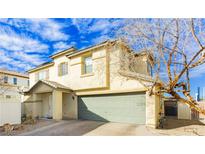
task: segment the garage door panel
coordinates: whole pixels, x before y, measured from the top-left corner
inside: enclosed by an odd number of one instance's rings
[[[103,121],[122,122],[144,124],[145,122],[145,94],[128,93],[128,94],[105,95],[89,96],[83,96],[79,97],[78,104],[78,111],[79,117],[80,119],[97,120]]]

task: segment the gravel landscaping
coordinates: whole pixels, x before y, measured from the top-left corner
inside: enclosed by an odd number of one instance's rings
[[[21,130],[16,130],[12,131],[11,136],[13,136],[18,135],[23,133],[32,131],[43,127],[51,125],[55,123],[56,123],[58,122],[54,120],[40,119],[41,120],[37,120],[36,124],[27,124],[23,125],[23,129]],[[6,134],[3,130],[3,127],[0,127],[0,136],[6,136]]]

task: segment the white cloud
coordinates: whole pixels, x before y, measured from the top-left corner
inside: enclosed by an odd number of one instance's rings
[[[18,34],[11,29],[11,28],[3,26],[1,26],[0,31],[0,48],[1,48],[12,51],[16,51],[33,52],[40,52],[44,51],[47,52],[48,50],[48,46],[45,44],[43,44],[37,40],[35,40],[31,38],[24,35]]]
[[[12,56],[21,61],[23,60],[24,63],[28,63],[32,65],[38,65],[44,62],[45,62],[45,58],[42,56],[38,54],[29,54],[22,52],[14,52],[12,55]]]
[[[96,44],[103,42],[107,40],[111,40],[113,38],[108,35],[102,35],[99,37],[97,37],[92,40],[93,43]]]
[[[64,42],[57,42],[59,43],[55,43],[53,46],[54,49],[58,50],[62,50],[70,48],[72,45],[70,44],[68,44]]]
[[[2,22],[16,27],[19,28],[32,32],[37,34],[44,39],[52,41],[68,40],[69,39],[69,35],[62,32],[62,28],[65,26],[51,19],[44,19],[36,18],[34,19],[1,19],[0,22]]]
[[[42,37],[48,40],[53,41],[64,40],[68,40],[69,38],[69,36],[61,31],[61,30],[63,27],[62,25],[56,22],[51,19],[29,19],[28,22],[30,22],[32,26],[31,25],[31,29],[32,31],[37,33],[41,35],[41,37]]]
[[[200,77],[204,75],[205,73],[205,64],[204,64],[202,65],[201,65],[195,68],[190,70],[190,74],[189,72],[191,78]]]
[[[27,53],[21,52],[16,52],[18,51],[12,52],[13,53],[4,50],[0,50],[0,67],[6,67],[7,69],[16,70],[23,72],[34,67],[35,66],[40,64],[46,61],[45,60],[41,55],[37,54],[32,54],[32,55]]]
[[[123,25],[123,19],[114,19],[116,20],[110,19],[81,19],[77,18],[79,19],[72,19],[72,24],[76,26],[80,33],[84,35],[84,34],[95,33],[100,33],[97,35],[99,36],[91,39],[93,40],[88,40],[94,44],[96,44],[105,41],[109,39],[113,39],[115,38],[115,34],[119,27]]]
[[[60,41],[62,42],[58,42],[53,45],[53,47],[55,51],[54,50],[53,54],[58,52],[72,47],[76,45],[76,42],[72,42],[68,43],[64,42]]]
[[[111,22],[107,19],[99,19],[98,21],[97,19],[97,23],[96,21],[91,27],[90,25],[89,29],[91,32],[95,32],[102,31],[102,33],[106,33],[111,29],[113,25],[112,26],[112,22]]]
[[[74,18],[76,19],[72,19],[72,24],[76,26],[78,30],[82,33],[83,33],[100,32],[104,34],[110,32],[110,30],[114,29],[118,27],[123,23],[122,20],[122,19],[115,20],[109,19],[98,19],[82,18],[76,18],[78,19]]]
[[[94,19],[86,18],[74,18],[71,20],[73,25],[75,25],[78,30],[82,33],[88,32],[89,29],[88,28],[91,23],[93,20]]]
[[[0,33],[0,67],[7,67],[8,69],[21,71],[22,72],[32,68],[46,61],[48,57],[44,57],[49,51],[49,44],[44,43],[32,35],[36,35],[44,39],[51,41],[68,40],[69,36],[61,31],[64,26],[60,24],[51,19],[0,19],[0,23],[5,23],[1,24]],[[58,44],[58,48],[67,47],[69,46],[61,43],[62,44]],[[18,30],[13,31],[16,27]]]

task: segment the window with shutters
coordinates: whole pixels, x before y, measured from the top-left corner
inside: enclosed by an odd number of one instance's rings
[[[58,66],[58,74],[59,76],[63,76],[68,74],[68,63],[64,62],[62,64],[61,62]]]

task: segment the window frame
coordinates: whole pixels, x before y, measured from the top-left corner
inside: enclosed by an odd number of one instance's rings
[[[42,70],[36,73],[36,81],[41,80],[45,80],[49,79],[49,69],[44,69],[46,70]],[[44,78],[40,78],[41,74],[43,77]],[[42,75],[43,74],[45,75]]]
[[[86,55],[88,56],[84,56],[83,59],[82,74],[81,72],[82,75],[91,74],[93,73],[93,62],[92,55]],[[90,65],[86,65],[86,59],[89,58],[90,58],[91,62],[91,64]],[[91,66],[91,71],[86,71],[89,69],[85,68],[89,66]]]
[[[58,67],[58,76],[64,76],[68,74],[68,63],[67,62],[63,62],[59,64]]]
[[[8,84],[8,76],[4,76],[4,80],[3,78],[5,84]]]
[[[16,85],[17,85],[17,78],[15,76],[13,79],[13,84]]]
[[[38,75],[38,80],[42,80],[46,79],[46,71],[40,71]]]

